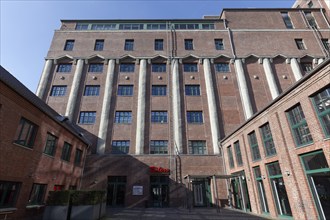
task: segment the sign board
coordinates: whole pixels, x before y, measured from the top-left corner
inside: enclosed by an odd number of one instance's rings
[[[170,169],[166,168],[151,166],[148,168],[150,169],[150,173],[155,173],[164,174],[168,174],[170,173]]]
[[[132,195],[143,195],[143,186],[133,186],[133,190]]]

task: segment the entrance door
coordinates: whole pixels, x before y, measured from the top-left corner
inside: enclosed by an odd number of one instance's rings
[[[125,201],[126,183],[126,176],[113,176],[108,178],[107,200],[107,205],[112,206],[119,206],[121,207],[125,205]]]
[[[150,177],[151,191],[151,200],[152,204],[150,204],[154,207],[168,207],[169,203],[169,187],[168,183],[169,181],[169,177],[167,176],[152,176]]]
[[[275,178],[271,180],[275,199],[276,199],[276,202],[279,213],[279,215],[285,215],[292,216],[292,214],[286,190],[282,176],[278,178]]]
[[[205,189],[204,182],[194,182],[193,185],[193,190],[194,202],[194,206],[205,206],[204,196],[205,192]]]

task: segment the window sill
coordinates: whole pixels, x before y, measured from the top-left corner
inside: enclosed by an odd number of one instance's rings
[[[17,211],[17,208],[1,208],[0,210],[0,214],[9,214],[14,212]]]
[[[311,143],[303,144],[305,145],[296,146],[296,149],[299,149],[310,146],[314,144],[314,142],[309,142]]]
[[[55,157],[51,155],[44,153],[43,154],[44,156],[54,159]]]
[[[27,204],[26,209],[38,209],[46,206],[44,205],[28,205]]]
[[[33,149],[33,145],[31,148],[17,143],[15,142],[12,143],[17,146],[25,149],[30,150],[32,151]]]

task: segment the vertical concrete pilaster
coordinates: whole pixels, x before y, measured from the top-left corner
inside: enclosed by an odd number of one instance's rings
[[[41,76],[41,78],[38,85],[36,92],[36,94],[40,99],[44,100],[46,89],[50,79],[52,66],[53,64],[53,60],[49,59],[47,60],[46,60]]]
[[[144,144],[145,124],[145,118],[146,88],[146,77],[147,63],[145,59],[141,59],[143,60],[140,60],[139,79],[138,96],[137,117],[136,139],[136,154],[139,155],[144,153]]]
[[[264,58],[263,61],[263,66],[265,73],[267,81],[270,91],[273,100],[274,99],[279,96],[279,92],[275,79],[274,74],[271,67],[270,60],[268,58]]]
[[[294,75],[296,81],[300,80],[302,78],[302,74],[300,68],[300,66],[296,58],[291,58],[290,64],[291,66],[292,71]]]
[[[112,59],[108,61],[108,66],[106,80],[105,84],[103,101],[101,113],[100,118],[100,125],[98,134],[97,151],[98,154],[104,154],[105,150],[105,146],[107,138],[109,119],[110,110],[111,106],[111,100],[113,87],[114,71],[115,65],[115,61],[116,60]]]
[[[206,88],[206,92],[207,96],[209,113],[212,138],[212,140],[213,150],[214,154],[219,154],[219,152],[218,143],[220,138],[219,133],[219,125],[217,109],[216,104],[215,94],[212,77],[211,72],[210,62],[209,59],[204,59],[203,62],[205,80]]]

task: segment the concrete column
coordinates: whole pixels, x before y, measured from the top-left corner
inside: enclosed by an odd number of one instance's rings
[[[294,75],[296,81],[300,80],[302,78],[302,74],[300,68],[300,66],[296,58],[291,58],[290,64],[291,66],[292,71]]]
[[[249,119],[253,114],[253,111],[250,98],[249,95],[248,87],[246,81],[243,65],[241,59],[236,59],[235,62],[235,69],[236,71],[238,84],[242,103],[245,116],[245,119]]]
[[[182,123],[181,108],[180,93],[179,72],[179,68],[178,59],[173,59],[171,69],[172,67],[172,96],[173,116],[173,123],[174,143],[175,144],[174,149],[176,151],[178,151],[178,153],[183,153],[182,140]]]
[[[268,58],[264,58],[263,61],[263,65],[267,81],[270,91],[272,98],[273,99],[274,99],[279,95],[279,91],[275,80],[274,74],[271,67],[270,60]]]
[[[145,117],[146,87],[146,77],[147,63],[145,59],[141,59],[143,60],[140,60],[139,79],[138,96],[137,117],[136,139],[136,154],[139,155],[144,153],[144,144],[145,124]]]
[[[322,63],[324,60],[325,59],[319,58],[317,63],[318,65]]]
[[[211,71],[210,63],[209,59],[204,59],[203,62],[205,80],[206,88],[206,92],[207,96],[209,113],[211,130],[212,138],[213,150],[214,154],[219,154],[219,150],[218,146],[219,138],[220,138],[219,133],[218,115],[217,111],[215,95],[215,91],[212,78]]]
[[[114,71],[115,65],[115,61],[116,60],[112,59],[108,61],[108,66],[105,85],[104,92],[103,102],[102,107],[100,118],[100,125],[98,134],[97,151],[98,154],[104,154],[105,150],[105,146],[107,137],[108,130],[107,132],[109,122],[109,118],[111,103],[112,91],[113,87]]]
[[[49,59],[47,60],[46,60],[41,76],[37,89],[36,94],[39,98],[43,100],[45,96],[46,89],[50,79],[52,66],[53,64],[53,60]]]
[[[76,108],[76,101],[77,101],[80,84],[81,79],[83,70],[84,62],[84,60],[80,59],[77,62],[72,84],[70,94],[68,99],[66,111],[65,115],[69,118],[70,121],[74,120],[73,119],[74,112]]]

